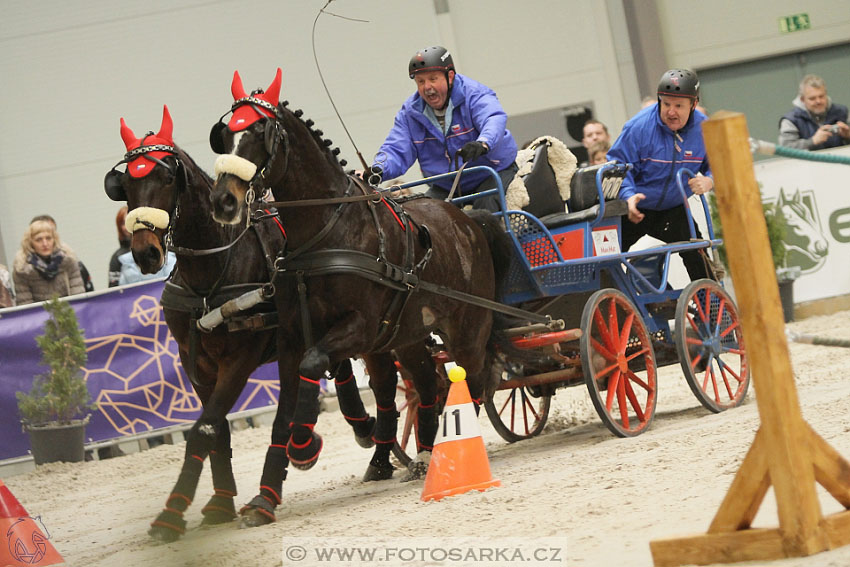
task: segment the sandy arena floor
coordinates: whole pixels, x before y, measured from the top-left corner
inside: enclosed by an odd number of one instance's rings
[[[649,431],[634,439],[614,438],[597,418],[584,386],[560,391],[554,399],[550,422],[540,437],[510,445],[498,437],[482,411],[480,422],[494,476],[502,480],[502,487],[428,503],[418,500],[424,482],[400,483],[397,479],[364,485],[360,480],[372,452],[357,447],[339,413],[322,413],[318,428],[326,442],[318,465],[311,472],[289,471],[277,523],[261,528],[237,530],[238,523],[201,529],[201,508],[212,490],[207,466],[202,477],[195,505],[187,511],[188,532],[179,542],[165,545],[152,542],[146,532],[177,477],[185,446],[161,446],[149,451],[99,462],[48,465],[34,472],[7,478],[5,483],[32,516],[41,516],[55,547],[71,566],[95,567],[283,565],[283,543],[293,537],[320,538],[327,542],[374,542],[375,534],[386,534],[398,544],[410,537],[474,536],[481,545],[497,546],[511,538],[563,538],[566,565],[577,567],[651,566],[650,540],[704,533],[753,439],[759,420],[753,387],[743,407],[717,415],[704,410],[690,392],[677,366],[662,368],[656,418]],[[844,458],[850,458],[850,349],[791,343],[790,350],[804,417]],[[240,491],[237,502],[239,506],[255,495],[270,431],[264,427],[234,433],[234,468]],[[850,339],[850,311],[790,324],[792,331]],[[850,566],[850,545],[837,550],[809,557],[767,563],[779,567]],[[756,517],[755,526],[778,526],[772,490]],[[819,488],[824,513],[840,511],[840,504]],[[307,560],[286,565],[317,564]]]

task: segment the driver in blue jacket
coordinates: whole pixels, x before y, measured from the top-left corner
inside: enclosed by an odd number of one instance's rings
[[[511,134],[506,128],[507,117],[494,92],[489,88],[467,77],[456,73],[451,55],[444,47],[434,46],[419,51],[410,59],[408,73],[416,84],[417,91],[406,100],[397,114],[392,128],[376,156],[366,178],[375,186],[383,179],[391,179],[404,175],[417,159],[423,176],[428,177],[455,171],[455,153],[469,166],[489,166],[498,172],[505,189],[518,171],[515,162],[517,146]],[[466,195],[495,187],[495,180],[485,172],[473,172],[462,176],[456,196]],[[432,183],[425,195],[444,200],[448,195],[454,178],[448,178]],[[474,207],[494,211],[499,209],[497,198],[481,198],[474,203]]]
[[[618,197],[628,202],[628,222],[622,222],[622,250],[627,252],[637,240],[647,234],[667,243],[690,240],[689,226],[682,198],[676,184],[676,172],[685,167],[698,176],[690,178],[685,189],[686,195],[708,193],[714,185],[706,155],[701,125],[708,117],[695,108],[699,99],[699,81],[695,72],[685,69],[673,69],[663,74],[657,89],[657,103],[646,107],[624,125],[622,132],[607,154],[608,159],[632,164],[633,168],[623,181]],[[702,251],[687,251],[680,254],[691,279],[713,278]],[[696,225],[696,238],[703,238]]]

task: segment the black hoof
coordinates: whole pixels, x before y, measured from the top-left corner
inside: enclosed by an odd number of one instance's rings
[[[235,509],[233,498],[224,497],[218,495],[214,495],[202,510],[203,517],[202,525],[216,525],[231,522],[237,515]]]
[[[267,512],[261,509],[256,508],[246,509],[244,507],[240,519],[240,528],[249,528],[258,527],[270,524],[276,522],[276,517],[272,513],[270,517]]]
[[[286,452],[291,464],[296,468],[300,470],[308,470],[314,466],[318,458],[323,446],[323,442],[321,436],[314,432],[310,432],[311,436],[305,443],[301,444],[296,443],[291,437],[288,443]]]
[[[374,435],[376,424],[376,419],[373,417],[369,417],[363,424],[362,431],[365,433],[360,434],[359,428],[355,428],[354,432],[355,434],[355,439],[358,445],[364,448],[371,448],[375,446],[373,435]]]
[[[431,453],[426,451],[422,451],[407,465],[407,470],[400,480],[402,482],[408,482],[421,479],[426,476]]]
[[[243,507],[240,511],[240,528],[249,528],[261,526],[276,522],[276,517],[274,513],[274,506],[266,499],[262,495],[258,495],[248,504]]]
[[[148,533],[154,540],[166,543],[170,543],[176,541],[185,533],[186,521],[178,514],[165,509],[152,523]]]
[[[371,464],[368,467],[363,479],[364,482],[386,480],[391,478],[395,469],[393,466],[388,463],[387,465],[382,465],[378,466]]]

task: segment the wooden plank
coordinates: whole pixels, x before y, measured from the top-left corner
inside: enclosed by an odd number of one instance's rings
[[[813,461],[816,481],[822,485],[834,498],[846,508],[850,508],[850,464],[807,424],[810,434]]]
[[[703,124],[705,142],[715,181],[718,210],[728,238],[725,244],[736,294],[743,331],[746,337],[764,444],[761,448],[767,456],[770,479],[776,495],[779,520],[785,552],[795,556],[808,554],[826,548],[827,542],[819,527],[821,512],[815,489],[811,452],[806,444],[808,430],[802,418],[784,330],[784,321],[761,202],[749,147],[749,135],[744,114],[720,111]]]
[[[766,455],[762,449],[763,443],[763,437],[759,430],[732,483],[716,515],[709,528],[707,533],[718,533],[745,529],[750,527],[770,486],[770,480]]]
[[[788,556],[783,548],[783,537],[779,529],[766,529],[760,528],[713,534],[708,534],[664,540],[650,541],[650,548],[655,567],[676,567],[684,565],[707,565],[719,563],[729,563],[747,561],[784,559]]]
[[[850,544],[850,511],[846,511],[828,516],[824,518],[822,525],[828,539],[830,549],[834,549],[840,547]]]

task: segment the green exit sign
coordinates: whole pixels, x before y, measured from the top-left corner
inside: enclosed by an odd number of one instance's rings
[[[811,22],[808,13],[803,13],[779,18],[779,25],[781,33],[787,33],[810,29],[811,27]]]

